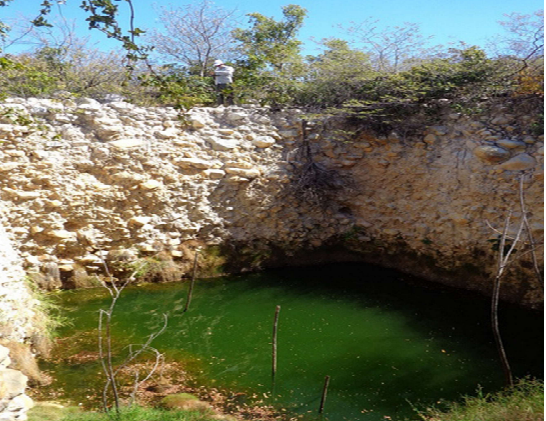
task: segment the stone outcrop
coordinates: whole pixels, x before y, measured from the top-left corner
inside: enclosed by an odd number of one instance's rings
[[[11,342],[24,342],[34,335],[35,330],[34,321],[36,314],[35,310],[37,303],[25,282],[25,273],[22,264],[23,263],[17,252],[13,247],[11,242],[4,227],[7,223],[6,215],[0,204],[0,340]]]
[[[142,254],[166,252],[176,259],[184,259],[186,246],[196,240],[209,245],[232,243],[245,244],[259,255],[272,245],[290,255],[300,250],[311,251],[333,245],[357,253],[362,259],[391,266],[426,278],[487,292],[495,261],[494,242],[498,235],[490,226],[500,229],[510,211],[519,212],[518,175],[526,170],[525,193],[533,234],[542,236],[543,138],[532,134],[528,128],[534,116],[512,113],[500,108],[487,115],[474,117],[447,113],[443,123],[424,128],[422,136],[408,140],[395,133],[380,138],[344,121],[326,117],[304,125],[299,110],[272,112],[256,107],[200,108],[183,115],[171,108],[142,108],[123,102],[100,103],[89,99],[69,101],[9,99],[0,105],[0,197],[7,211],[5,224],[24,261],[25,267],[44,288],[56,288],[78,276],[85,277],[101,269],[102,259],[121,255],[130,260]],[[330,191],[326,203],[302,199],[302,173],[311,164],[334,179],[352,179],[351,188]],[[537,285],[525,280],[529,272],[524,265],[516,267],[520,274],[506,290],[506,297],[532,306],[540,302]]]
[[[23,421],[27,420],[27,411],[33,407],[33,400],[25,394],[27,385],[28,377],[19,371],[14,369],[8,368],[11,362],[8,348],[4,347],[0,345],[0,421]]]
[[[328,161],[335,167],[347,167],[358,187],[358,193],[347,200],[346,205],[355,219],[357,243],[355,249],[365,253],[368,261],[405,270],[437,281],[487,293],[491,291],[491,278],[496,269],[498,241],[506,220],[511,215],[508,233],[509,237],[514,237],[522,218],[519,193],[519,178],[524,171],[523,192],[530,228],[537,244],[543,244],[544,233],[543,218],[543,136],[533,136],[528,129],[530,120],[537,117],[524,114],[512,115],[500,106],[489,115],[469,116],[452,113],[446,115],[442,126],[432,126],[425,129],[421,137],[406,141],[393,134],[382,139],[364,134],[360,141],[344,148],[332,142]],[[508,282],[502,285],[506,294],[516,301],[539,304],[543,299],[541,285],[531,269],[530,254],[520,260],[516,259]],[[541,266],[543,249],[540,245],[536,251]],[[428,270],[433,265],[436,271]]]

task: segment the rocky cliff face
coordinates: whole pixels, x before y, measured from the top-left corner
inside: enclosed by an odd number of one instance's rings
[[[487,224],[500,230],[510,210],[519,216],[518,175],[525,170],[525,196],[533,235],[542,237],[542,137],[533,136],[527,128],[535,116],[500,109],[486,116],[472,117],[447,113],[443,124],[427,127],[420,138],[404,139],[395,133],[382,139],[342,120],[323,119],[304,125],[299,111],[273,112],[253,107],[201,108],[182,116],[170,108],[141,108],[122,102],[102,104],[88,99],[69,101],[8,99],[0,105],[0,197],[8,212],[5,223],[27,269],[45,287],[56,287],[99,270],[105,257],[133,260],[140,254],[163,252],[176,260],[185,260],[190,245],[238,243],[251,253],[267,255],[273,246],[289,255],[329,247],[351,251],[355,256],[439,281],[486,291],[494,268],[496,234]],[[541,299],[526,262],[515,267],[517,275],[506,292],[515,300],[535,306]]]
[[[33,321],[36,314],[34,310],[37,303],[32,296],[31,292],[25,282],[25,273],[22,265],[22,261],[14,248],[4,228],[7,223],[5,215],[0,212],[0,255],[0,340],[11,342],[23,342],[32,336],[34,333]]]
[[[28,378],[20,371],[9,368],[11,361],[8,348],[0,346],[0,421],[24,421],[28,419],[26,412],[34,406],[32,399],[25,394]]]
[[[543,136],[532,136],[527,129],[534,116],[523,113],[511,114],[501,105],[487,115],[475,116],[447,113],[441,124],[427,127],[421,136],[408,141],[394,134],[383,139],[363,134],[359,142],[341,148],[332,141],[320,146],[336,166],[344,163],[357,185],[357,193],[347,199],[346,206],[350,209],[355,221],[356,249],[364,253],[369,261],[405,270],[441,282],[489,293],[491,274],[496,272],[498,240],[508,217],[508,238],[515,238],[522,219],[521,198],[529,220],[529,229],[536,243],[543,245]],[[538,303],[543,299],[541,286],[530,267],[532,258],[528,255],[515,261],[509,284],[504,286],[506,295],[519,302]],[[538,258],[542,258],[543,250],[540,246],[536,249]],[[355,156],[353,163],[346,162],[346,156]],[[521,252],[524,248],[525,238],[518,246]]]
[[[35,318],[36,314],[34,310],[37,304],[24,281],[24,271],[22,267],[22,262],[6,233],[3,222],[0,226],[0,343],[21,343],[30,339],[35,333]],[[32,407],[33,402],[25,393],[28,378],[21,371],[11,368],[12,362],[9,349],[0,344],[0,421],[22,421],[27,419],[26,412]],[[0,220],[5,221],[4,213],[0,213]]]

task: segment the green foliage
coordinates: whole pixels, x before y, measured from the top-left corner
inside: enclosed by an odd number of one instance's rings
[[[372,70],[368,55],[360,51],[351,49],[346,41],[338,39],[327,39],[321,43],[327,48],[321,55],[308,57],[308,65],[307,72],[304,77],[305,85],[296,99],[297,103],[302,105],[315,104],[325,107],[337,107],[342,105],[353,98],[355,91],[359,90],[366,81],[377,76],[377,72]]]
[[[124,262],[121,267],[111,263],[113,270],[118,274],[126,275],[131,274],[140,282],[174,282],[180,280],[182,273],[169,255],[162,253],[158,253],[157,255],[139,259],[127,266]]]
[[[284,20],[279,22],[258,13],[252,13],[248,15],[250,18],[251,28],[245,30],[237,28],[234,32],[234,38],[240,43],[239,48],[244,55],[250,66],[254,66],[262,69],[269,66],[276,70],[280,70],[293,60],[297,60],[301,42],[296,39],[297,33],[302,26],[307,11],[298,5],[289,5],[282,8],[283,12]]]
[[[486,54],[477,47],[461,49],[451,49],[446,57],[423,61],[404,72],[381,74],[363,70],[361,77],[353,79],[353,89],[348,90],[350,97],[343,93],[343,83],[329,85],[340,91],[339,95],[330,91],[330,98],[348,98],[341,105],[325,101],[316,105],[323,107],[334,106],[345,113],[356,117],[381,134],[388,134],[394,130],[403,135],[409,134],[432,122],[449,106],[459,112],[469,113],[479,111],[484,101],[502,95],[510,95],[513,91],[513,80],[509,76],[509,72],[504,63],[487,58]],[[321,101],[324,97],[314,95],[315,101]],[[351,80],[345,77],[340,80]]]
[[[22,113],[20,110],[13,108],[10,107],[2,109],[0,112],[0,121],[4,121],[6,120],[13,124],[25,126],[29,126],[35,123],[32,117],[27,114]]]
[[[70,95],[94,97],[99,98],[107,94],[121,94],[125,88],[125,83],[128,79],[126,70],[119,55],[113,52],[107,53],[76,46],[69,48],[55,48],[46,46],[37,50],[32,54],[23,54],[10,57],[7,64],[0,73],[0,94],[7,96],[32,97],[50,97],[55,96],[60,92],[66,92]]]
[[[35,402],[35,406],[27,413],[29,421],[59,421],[64,418],[65,419],[70,417],[77,416],[82,413],[78,407],[62,407],[59,405],[45,405],[39,402]]]
[[[537,117],[536,121],[532,123],[530,127],[531,131],[534,135],[543,135],[544,133],[544,114],[540,112]]]
[[[14,66],[15,65],[13,61],[6,57],[0,57],[0,70],[4,70],[9,69],[9,68]]]
[[[125,0],[130,9],[130,27],[125,33],[117,19],[119,7],[110,0],[83,0],[80,7],[88,13],[87,21],[90,29],[97,29],[107,35],[107,37],[115,39],[119,41],[126,52],[126,56],[129,61],[128,67],[132,68],[133,61],[146,60],[152,47],[144,47],[140,46],[136,43],[135,39],[146,32],[133,26],[134,10],[132,0]]]
[[[304,73],[304,68],[301,56],[299,54],[301,42],[296,38],[299,30],[302,26],[307,12],[302,7],[295,5],[283,6],[283,20],[279,22],[258,13],[249,14],[251,26],[249,29],[236,29],[233,33],[234,38],[239,42],[238,49],[244,58],[237,62],[237,78],[235,87],[238,97],[244,101],[247,97],[259,101],[262,105],[269,104],[277,106],[292,103],[299,88],[299,79]]]
[[[7,34],[7,33],[10,29],[10,27],[2,22],[0,20],[0,40],[6,38]]]
[[[212,78],[208,77],[204,78],[199,76],[189,75],[182,70],[174,69],[167,69],[168,71],[164,74],[144,74],[139,77],[140,86],[152,88],[152,93],[153,101],[162,105],[171,106],[178,109],[188,109],[196,105],[205,106],[215,103],[215,92]]]
[[[449,58],[439,59],[413,67],[410,71],[403,74],[404,79],[412,87],[417,100],[444,98],[465,98],[495,94],[495,89],[502,90],[508,87],[502,84],[502,78],[498,77],[502,68],[499,63],[487,58],[485,52],[474,46],[466,49],[449,49]]]
[[[356,226],[353,226],[347,231],[342,235],[343,240],[348,241],[356,240],[357,239],[359,235],[363,233],[363,228],[355,225]]]
[[[258,13],[249,13],[249,26],[232,31],[239,57],[233,64],[235,68],[234,93],[239,103],[253,102],[278,108],[294,106],[307,108],[309,112],[333,112],[355,117],[365,126],[382,134],[396,131],[405,136],[434,121],[449,106],[458,113],[470,114],[483,111],[486,101],[501,96],[543,96],[543,29],[541,13],[530,15],[508,14],[508,22],[501,22],[511,35],[504,40],[506,53],[490,58],[481,48],[464,46],[441,51],[439,46],[429,49],[416,23],[394,28],[384,33],[377,32],[373,22],[368,20],[349,29],[364,45],[362,49],[351,48],[346,40],[336,39],[322,40],[324,51],[316,56],[302,57],[300,53],[301,42],[296,38],[308,13],[302,6],[292,4],[282,7],[283,19],[277,20]],[[100,99],[107,94],[120,94],[127,100],[144,106],[165,105],[187,110],[194,106],[207,106],[216,102],[213,80],[204,73],[211,56],[202,54],[182,60],[187,68],[172,66],[152,66],[147,59],[152,47],[139,45],[136,40],[145,32],[133,26],[133,0],[84,0],[80,6],[87,14],[88,28],[98,30],[119,41],[126,56],[93,52],[80,46],[50,45],[45,43],[34,53],[0,58],[0,96],[50,97],[61,92]],[[200,23],[227,19],[231,13],[214,15],[205,1],[199,8],[199,17],[190,16]],[[47,21],[53,2],[44,0],[33,24],[37,26],[50,26]],[[122,6],[128,7],[130,14],[129,25],[123,25],[117,20]],[[5,37],[9,28],[0,22],[0,37]],[[173,51],[183,51],[184,40],[179,40]],[[530,130],[534,133],[543,132],[538,121]],[[6,6],[10,0],[0,0],[0,6]]]
[[[209,105],[215,101],[215,93],[212,78],[190,75],[183,69],[166,66],[153,73],[140,69],[138,76],[131,76],[123,64],[123,58],[115,52],[106,53],[81,47],[63,48],[44,47],[31,54],[15,56],[6,61],[0,74],[0,95],[24,97],[56,97],[60,95],[92,97],[100,100],[109,94],[118,94],[139,105],[152,106],[163,105],[183,109],[187,109],[197,105]]]
[[[17,60],[11,59],[9,64],[5,67],[0,75],[0,80],[1,92],[6,95],[12,95],[26,97],[36,97],[49,95],[56,89],[57,83],[57,79],[47,71],[46,65],[35,65],[36,61],[32,58],[28,56],[19,56]]]
[[[198,276],[201,278],[214,277],[220,275],[224,273],[224,267],[228,259],[225,255],[221,247],[215,246],[209,246],[203,250],[199,253],[198,264]]]
[[[26,278],[26,283],[30,290],[33,297],[37,302],[36,309],[36,316],[34,324],[40,330],[40,335],[49,340],[57,336],[59,328],[72,325],[70,319],[63,314],[61,307],[58,302],[58,299],[55,293],[48,293],[41,291],[31,279]]]
[[[476,47],[461,50],[450,49],[450,57],[433,60],[417,65],[408,71],[385,77],[381,77],[372,81],[372,84],[365,87],[361,93],[366,93],[366,97],[376,101],[399,101],[404,100],[414,102],[423,102],[438,99],[467,99],[478,95],[483,96],[488,93],[481,88],[491,89],[495,87],[494,77],[498,68],[494,62],[486,58],[485,53]]]
[[[86,19],[90,29],[96,29],[104,33],[109,38],[117,39],[125,50],[128,61],[128,67],[132,67],[133,62],[139,60],[146,59],[151,48],[141,46],[136,43],[136,38],[145,33],[142,29],[133,26],[135,14],[132,0],[124,0],[130,10],[129,29],[123,30],[118,18],[119,6],[113,2],[118,2],[121,0],[82,0],[80,7],[89,15]],[[43,0],[37,17],[30,22],[36,27],[50,27],[54,26],[46,19],[51,12],[54,3],[49,0]],[[11,0],[0,0],[0,7],[8,5]],[[0,25],[0,36],[6,32],[5,25]]]
[[[274,108],[280,108],[284,106],[293,104],[294,98],[298,96],[302,83],[284,74],[275,74],[268,71],[264,71],[257,75],[246,69],[242,68],[240,74],[233,85],[236,96],[240,102],[257,101],[261,106],[270,105]]]
[[[516,421],[538,421],[544,419],[544,386],[543,381],[523,379],[512,388],[497,394],[483,394],[480,390],[477,397],[465,397],[463,403],[448,403],[445,412],[434,408],[430,408],[419,414],[422,420],[427,421]]]
[[[207,421],[222,419],[210,413],[204,413],[196,410],[190,411],[170,411],[161,409],[149,408],[145,408],[138,406],[122,407],[119,417],[104,413],[88,412],[79,411],[73,407],[51,409],[40,405],[29,412],[29,421],[110,421],[113,419],[120,421]]]

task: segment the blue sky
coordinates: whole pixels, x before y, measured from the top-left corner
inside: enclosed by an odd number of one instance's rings
[[[544,7],[544,2],[537,0],[346,0],[269,0],[265,1],[247,0],[216,0],[215,5],[227,10],[237,9],[240,15],[254,12],[280,19],[282,5],[297,4],[307,9],[308,14],[299,37],[304,43],[304,54],[317,54],[316,45],[310,40],[331,37],[349,38],[337,25],[349,26],[351,22],[361,22],[371,17],[379,20],[380,26],[396,26],[408,22],[420,24],[422,32],[425,36],[433,36],[432,44],[446,44],[461,41],[471,45],[484,46],[488,39],[503,31],[498,21],[504,19],[504,14],[515,12],[529,14]],[[191,2],[187,0],[132,0],[136,10],[136,26],[144,29],[159,26],[156,9],[160,6],[180,6]],[[66,5],[61,6],[65,17],[69,19],[78,18],[78,33],[83,36],[91,35],[93,41],[100,42],[100,47],[105,49],[114,48],[115,44],[97,31],[88,32],[84,13],[79,7],[81,0],[66,0]],[[7,21],[19,15],[34,17],[43,0],[13,0],[11,5],[0,9],[0,20]],[[122,12],[129,10],[126,3],[122,1],[118,3]]]

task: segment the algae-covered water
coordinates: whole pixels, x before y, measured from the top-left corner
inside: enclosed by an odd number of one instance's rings
[[[263,396],[297,414],[317,414],[325,376],[331,377],[324,409],[324,418],[333,421],[403,419],[417,416],[413,408],[459,398],[463,394],[475,394],[478,387],[487,392],[501,389],[503,378],[489,326],[489,301],[482,297],[423,284],[392,271],[361,264],[338,264],[311,268],[286,269],[234,277],[197,281],[189,311],[184,313],[188,282],[126,288],[117,304],[113,337],[120,342],[139,342],[161,326],[163,312],[170,316],[167,331],[154,342],[154,346],[171,357],[189,361],[194,375],[204,384]],[[542,315],[501,305],[501,327],[514,371],[517,376],[542,376],[543,346]],[[98,289],[61,293],[61,304],[74,325],[64,328],[60,335],[73,337],[72,352],[79,352],[77,337],[96,330],[98,309],[108,307],[108,292]],[[47,366],[57,378],[56,387],[65,389],[69,396],[85,399],[91,377],[100,370],[96,361],[72,363],[66,362]],[[278,329],[278,366],[274,390],[271,382],[272,360],[271,336],[276,305],[281,305]]]

